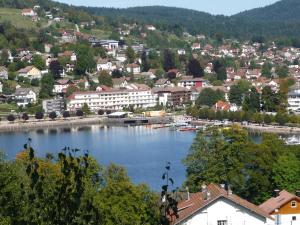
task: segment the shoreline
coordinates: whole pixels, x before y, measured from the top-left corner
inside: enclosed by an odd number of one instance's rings
[[[164,124],[172,122],[172,117],[147,117],[125,118],[115,119],[104,117],[85,117],[81,118],[75,117],[71,117],[73,118],[50,120],[49,119],[37,121],[39,120],[30,120],[26,122],[22,121],[10,122],[6,121],[0,123],[0,133],[13,132],[18,132],[35,130],[57,128],[69,128],[81,126],[102,125],[118,126],[139,125]],[[249,124],[245,125],[236,122],[234,123],[229,123],[229,125],[238,125],[249,130],[250,132],[257,133],[264,133],[287,134],[300,134],[300,128],[294,127],[290,127],[267,125]],[[205,120],[198,120],[196,121],[192,121],[191,124],[197,126],[212,125],[216,122]]]
[[[170,118],[168,117],[134,118],[111,119],[104,117],[84,117],[82,118],[74,117],[72,118],[64,119],[48,120],[50,119],[44,120],[30,120],[25,122],[23,121],[8,122],[6,121],[0,123],[0,133],[30,131],[35,130],[57,128],[71,128],[80,126],[103,125],[119,126],[138,125],[162,124],[170,123]]]
[[[229,123],[229,125],[238,125],[242,127],[247,129],[249,132],[258,133],[265,133],[284,134],[300,134],[300,128],[294,127],[276,126],[270,125],[266,125],[252,124],[244,125],[238,122],[233,122],[235,123]],[[201,120],[197,121],[192,121],[192,124],[197,126],[206,125],[213,125],[215,122],[204,120]]]

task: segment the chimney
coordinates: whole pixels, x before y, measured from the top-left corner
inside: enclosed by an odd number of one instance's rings
[[[227,193],[228,195],[232,195],[233,193],[229,184],[228,187]]]
[[[189,189],[190,188],[186,187],[187,195],[187,201],[189,201],[190,200],[190,196]]]
[[[220,187],[223,189],[225,189],[225,184],[220,184]]]
[[[280,190],[279,189],[275,189],[274,192],[274,196],[277,197],[279,196],[280,192]]]
[[[203,199],[205,200],[209,200],[211,195],[209,191],[208,192],[207,187],[204,183],[204,185],[202,185],[202,189]]]
[[[296,196],[300,198],[300,190],[297,190],[296,192]]]

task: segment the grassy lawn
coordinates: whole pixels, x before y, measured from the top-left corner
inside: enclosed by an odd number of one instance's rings
[[[80,29],[81,32],[92,35],[98,38],[104,39],[108,39],[111,34],[111,31],[109,31],[97,29],[85,30],[87,29]]]
[[[20,28],[29,29],[33,29],[37,28],[37,22],[33,22],[30,17],[25,17],[21,15],[21,10],[19,9],[4,8],[0,8],[0,22],[8,21],[12,23],[15,27]],[[45,20],[42,19],[42,20],[38,22],[43,26],[44,26],[47,24]]]
[[[0,104],[0,115],[4,115],[2,114],[8,115],[6,114],[11,113],[12,110],[16,111],[18,108],[16,104]]]

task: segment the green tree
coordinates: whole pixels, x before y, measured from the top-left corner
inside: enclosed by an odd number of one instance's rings
[[[39,55],[34,55],[32,59],[32,64],[37,68],[41,70],[44,70],[46,67],[45,60]]]
[[[163,58],[163,67],[165,71],[166,72],[167,72],[171,69],[172,69],[176,68],[175,61],[175,56],[173,52],[169,49],[165,49],[164,51]]]
[[[217,60],[213,61],[213,69],[217,75],[217,80],[219,80],[223,81],[227,79],[227,74],[225,66],[222,64],[220,60]]]
[[[287,66],[280,66],[276,67],[276,71],[275,69],[277,75],[281,78],[285,78],[288,77],[289,73],[289,70]]]
[[[201,106],[207,106],[212,107],[216,102],[220,100],[224,100],[224,92],[220,90],[218,90],[214,91],[213,89],[209,88],[204,88],[196,101],[196,105],[200,107]]]
[[[272,66],[269,62],[266,62],[262,67],[262,76],[266,77],[267,78],[271,78],[271,74],[272,76],[271,72]]]
[[[295,193],[298,189],[300,185],[300,165],[299,161],[295,155],[295,154],[289,152],[285,154],[280,156],[274,166],[272,171],[274,175],[273,178],[276,187],[280,189],[281,190],[285,189],[290,192]]]
[[[39,98],[43,99],[50,98],[53,94],[54,83],[54,79],[52,75],[50,74],[44,74],[41,80],[41,88],[39,94]]]
[[[100,85],[105,85],[109,87],[112,87],[113,85],[112,77],[104,70],[102,71],[101,72],[98,78],[99,84]]]
[[[260,110],[260,95],[257,91],[256,88],[252,87],[249,93],[247,93],[244,99],[243,106],[243,110],[246,111],[259,112]]]
[[[267,86],[262,89],[261,101],[262,103],[262,109],[267,112],[275,112],[280,104],[280,100],[278,94],[273,91],[269,86]]]
[[[129,46],[126,50],[125,54],[126,54],[127,59],[128,63],[133,63],[135,60],[135,53],[132,47]]]
[[[280,125],[285,125],[288,121],[288,115],[286,114],[284,114],[280,112],[278,112],[275,117],[275,122],[276,122]]]
[[[188,70],[191,75],[193,75],[193,77],[203,77],[204,75],[204,71],[200,64],[200,63],[196,58],[195,60],[194,58],[190,60],[188,64]]]
[[[92,71],[96,66],[96,62],[95,62],[93,53],[92,49],[85,45],[80,45],[78,46],[77,46],[75,51],[77,56],[77,61],[75,67],[75,73],[78,75],[84,75],[86,71]]]
[[[196,137],[187,157],[185,158],[184,163],[187,167],[187,179],[186,183],[192,191],[199,191],[202,183],[224,183],[230,185],[235,193],[243,198],[257,204],[261,203],[272,196],[274,190],[278,184],[282,184],[282,188],[290,187],[285,183],[292,177],[292,173],[289,171],[286,177],[282,177],[282,173],[284,173],[287,160],[281,163],[285,166],[278,164],[282,156],[291,151],[291,147],[286,145],[278,136],[270,134],[264,134],[261,143],[255,143],[250,139],[247,131],[237,127],[232,127],[228,129],[210,128],[205,131],[199,132]],[[294,157],[295,161],[289,168],[290,171],[291,168],[298,169],[295,165],[297,160],[300,166],[298,157]],[[299,178],[296,177],[292,184],[299,183]],[[275,176],[274,172],[280,170],[280,175]],[[276,177],[276,185],[274,182],[274,177]]]
[[[87,115],[91,114],[91,112],[87,103],[84,103],[83,108],[82,106],[82,111],[83,111],[85,115]]]

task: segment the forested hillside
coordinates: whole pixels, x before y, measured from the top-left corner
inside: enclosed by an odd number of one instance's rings
[[[283,0],[274,4],[261,8],[259,8],[243,12],[233,16],[239,18],[243,18],[260,21],[265,21],[288,22],[300,22],[300,1],[298,0]]]
[[[49,8],[55,6],[61,6],[72,17],[70,21],[77,22],[82,12],[90,14],[89,16],[96,15],[106,17],[108,22],[112,25],[120,24],[134,21],[138,23],[151,24],[155,25],[158,29],[178,34],[186,31],[192,34],[197,34],[202,33],[211,36],[218,34],[226,38],[231,38],[246,39],[255,36],[263,36],[267,38],[290,37],[300,37],[300,0],[283,0],[267,7],[246,11],[230,17],[220,15],[216,16],[206,13],[193,10],[171,7],[153,6],[122,9],[94,7],[76,7],[47,0],[1,0],[0,7],[7,7],[18,8],[31,7],[37,3],[45,8]]]

